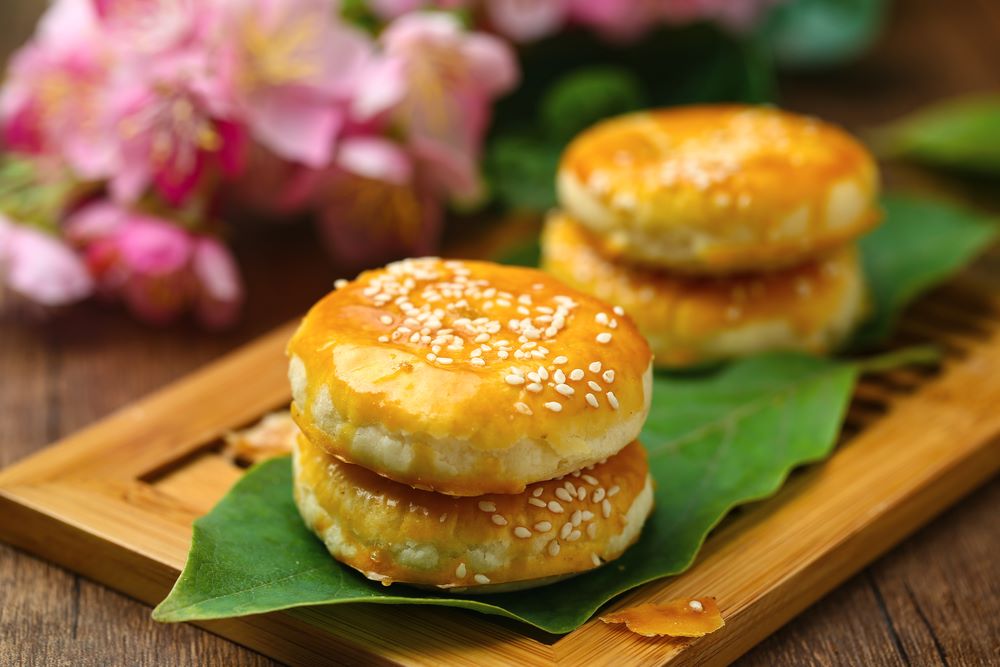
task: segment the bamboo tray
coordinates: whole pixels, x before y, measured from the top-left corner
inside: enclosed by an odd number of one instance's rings
[[[736,658],[909,533],[1000,469],[1000,270],[996,254],[911,309],[900,328],[902,342],[935,342],[947,352],[939,370],[903,369],[861,380],[838,449],[828,461],[797,471],[775,497],[736,510],[709,537],[694,566],[683,575],[646,585],[611,603],[617,607],[698,594],[716,596],[728,624],[723,630],[697,640],[649,640],[594,620],[565,637],[549,636],[513,622],[456,610],[406,606],[353,605],[303,609],[201,624],[206,629],[290,664],[365,663],[501,665],[505,664],[723,664]],[[290,323],[211,365],[0,473],[0,539],[154,605],[165,596],[185,561],[193,520],[211,508],[243,471],[221,455],[221,435],[289,402],[283,347],[293,328]]]

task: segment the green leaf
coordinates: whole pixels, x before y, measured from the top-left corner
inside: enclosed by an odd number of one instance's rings
[[[997,228],[993,221],[978,213],[943,202],[902,196],[889,196],[882,199],[886,216],[884,222],[860,241],[862,261],[873,299],[873,314],[852,341],[854,347],[870,346],[884,341],[890,334],[901,311],[924,291],[950,277],[986,248],[996,236]]]
[[[917,112],[894,123],[876,133],[875,141],[880,153],[886,156],[911,158],[918,161],[953,169],[1000,176],[1000,95],[954,100],[938,104]]]
[[[639,79],[625,68],[609,66],[597,66],[578,69],[559,79],[546,94],[541,103],[541,116],[546,136],[558,141],[566,142],[588,127],[605,118],[640,109],[646,106]]]
[[[536,138],[529,134],[512,133],[496,138],[491,144],[484,161],[484,170],[492,191],[503,203],[512,208],[542,211],[556,205],[554,185],[556,170],[563,144],[542,138]]]
[[[388,587],[369,581],[333,560],[320,542],[303,526],[292,501],[290,464],[287,459],[269,461],[251,470],[209,514],[195,522],[193,542],[187,565],[168,598],[153,613],[158,621],[182,621],[237,616],[307,605],[356,602],[428,604],[458,607],[514,618],[555,634],[574,630],[614,596],[643,583],[683,571],[690,565],[706,535],[733,506],[773,494],[793,467],[825,457],[834,444],[859,369],[855,364],[793,355],[772,355],[741,361],[712,373],[690,376],[656,376],[652,411],[642,437],[648,451],[651,471],[656,480],[656,508],[637,543],[612,565],[538,590],[469,597],[437,595],[399,585]]]
[[[886,0],[790,0],[771,10],[765,26],[764,33],[780,65],[792,68],[806,68],[827,67],[843,63],[859,57],[876,39],[884,22],[887,4]]]

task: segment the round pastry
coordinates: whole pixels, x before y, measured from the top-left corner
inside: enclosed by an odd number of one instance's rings
[[[686,273],[719,274],[792,266],[842,245],[872,227],[881,218],[875,200],[878,188],[877,166],[869,152],[845,131],[820,121],[766,107],[714,105],[684,107],[625,115],[598,124],[571,141],[560,162],[557,183],[562,208],[599,236],[605,255]]]
[[[637,437],[650,408],[652,352],[634,324],[604,303],[569,288],[542,271],[487,263],[426,258],[406,260],[363,274],[323,298],[310,311],[288,345],[293,417],[308,438],[331,454],[407,485],[453,495],[521,492],[527,484],[564,474],[612,455]]]
[[[542,238],[543,268],[570,285],[625,309],[649,341],[658,367],[683,367],[773,350],[800,350],[815,353],[827,352],[844,340],[866,313],[868,300],[857,251],[850,243],[824,257],[796,267],[770,273],[712,277],[681,276],[610,261],[601,254],[596,237],[565,213],[555,212],[548,217]]]
[[[461,593],[495,592],[533,587],[592,569],[620,556],[636,539],[653,506],[652,484],[643,447],[635,441],[610,458],[559,479],[536,483],[517,494],[494,494],[477,497],[456,497],[414,489],[375,474],[362,467],[342,462],[300,435],[294,457],[294,496],[302,517],[336,559],[387,585],[396,582],[435,587]]]

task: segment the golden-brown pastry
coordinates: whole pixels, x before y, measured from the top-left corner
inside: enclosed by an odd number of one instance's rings
[[[518,494],[494,494],[477,497],[455,497],[411,488],[335,458],[300,436],[294,457],[296,502],[306,525],[318,535],[334,558],[387,585],[396,582],[435,587],[462,593],[503,591],[536,586],[592,569],[620,556],[637,538],[654,502],[645,452],[637,441],[610,458],[560,479],[534,483]]]
[[[557,184],[562,208],[599,236],[604,254],[679,272],[714,275],[793,266],[846,243],[872,227],[881,218],[875,201],[878,188],[877,166],[869,152],[846,132],[827,123],[771,108],[735,105],[708,105],[676,108],[630,114],[599,123],[574,139],[565,151],[558,172]]]
[[[614,454],[637,437],[648,412],[651,395],[651,351],[631,320],[594,298],[571,289],[542,271],[487,263],[426,258],[398,262],[345,283],[314,306],[288,344],[294,418],[308,439],[334,455],[411,486],[453,495],[521,492],[527,484],[570,472]]]
[[[603,257],[595,236],[562,212],[551,213],[542,235],[543,267],[569,285],[624,308],[650,342],[657,367],[682,367],[773,350],[800,350],[815,353],[828,352],[849,334],[866,313],[866,291],[856,248],[851,243],[823,257],[800,266],[769,273],[713,277],[684,276],[626,265]]]

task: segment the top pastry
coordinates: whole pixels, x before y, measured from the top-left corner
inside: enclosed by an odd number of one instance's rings
[[[639,263],[691,274],[720,274],[775,269],[802,263],[856,237],[877,223],[881,215],[877,207],[878,171],[871,154],[844,130],[818,120],[766,107],[734,105],[704,105],[629,114],[602,122],[579,135],[567,148],[560,163],[557,182],[561,206],[600,237],[606,254]]]
[[[520,492],[528,484],[565,474],[615,454],[637,437],[649,410],[652,352],[628,316],[599,300],[576,291],[540,271],[479,262],[425,258],[398,262],[363,274],[324,297],[310,311],[288,345],[294,417],[308,439],[335,456],[410,486],[455,495]]]

